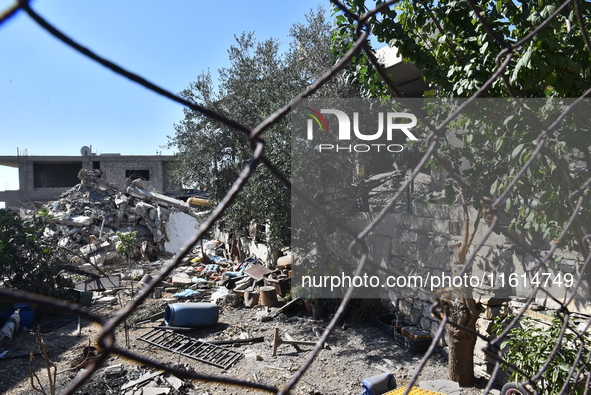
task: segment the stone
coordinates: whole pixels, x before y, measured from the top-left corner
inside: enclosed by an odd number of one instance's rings
[[[419,310],[423,310],[425,303],[419,299],[414,299],[413,304],[413,308]]]
[[[95,255],[89,256],[89,261],[93,264],[97,266],[98,266],[102,265],[105,261],[105,253],[100,251],[99,251],[94,254]]]
[[[424,317],[420,319],[419,324],[421,328],[426,330],[430,330],[432,321],[428,318]]]
[[[98,250],[98,246],[93,244],[87,244],[80,248],[80,252],[85,256],[89,255],[89,254],[97,251]]]
[[[449,267],[452,261],[452,254],[449,252],[447,247],[443,246],[438,246],[434,248],[427,260],[426,265],[427,267],[435,269],[445,269]]]
[[[390,249],[390,254],[394,256],[397,256],[401,255],[402,243],[401,234],[394,234],[391,240]]]
[[[477,322],[477,328],[476,328],[478,332],[479,333],[484,336],[490,336],[492,333],[492,325],[493,327],[495,321],[482,318],[480,318]]]
[[[402,232],[402,241],[406,243],[416,243],[418,240],[418,233],[410,231],[406,229],[405,228]]]
[[[410,317],[412,313],[412,304],[406,300],[400,300],[399,307],[399,309],[405,316]]]
[[[255,316],[257,321],[264,322],[270,321],[273,319],[272,315],[263,310],[264,311],[258,311]]]
[[[167,377],[166,376],[165,379],[177,392],[184,384],[184,382],[180,379],[175,376],[171,375]]]
[[[413,324],[418,325],[420,321],[423,317],[422,312],[422,308],[421,310],[417,309],[413,309],[411,314],[409,318]]]

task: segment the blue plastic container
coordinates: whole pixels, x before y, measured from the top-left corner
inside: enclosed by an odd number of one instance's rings
[[[175,303],[167,306],[165,310],[164,317],[165,324],[169,326],[184,327],[203,327],[215,325],[217,323],[219,316],[219,308],[216,304],[210,303]]]
[[[392,373],[386,373],[378,375],[367,378],[362,381],[362,391],[360,395],[379,395],[394,389],[396,388],[396,382],[395,378]]]
[[[15,310],[19,309],[20,321],[20,327],[25,327],[31,329],[33,325],[34,319],[34,311],[29,304],[23,303],[18,303],[13,305],[13,309]]]

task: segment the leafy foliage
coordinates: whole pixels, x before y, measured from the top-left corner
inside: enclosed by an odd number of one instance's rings
[[[558,394],[568,381],[567,392],[574,389],[576,380],[583,377],[589,372],[589,366],[586,362],[589,357],[589,338],[580,336],[568,326],[561,337],[561,333],[564,325],[563,320],[556,317],[549,326],[540,323],[530,318],[521,318],[519,326],[512,328],[502,345],[505,360],[519,369],[511,372],[510,381],[524,382],[537,375],[550,360],[547,367],[535,385],[545,394]],[[509,316],[503,319],[497,319],[493,327],[494,334],[500,334],[508,323],[515,317]],[[573,375],[569,374],[574,365]],[[556,343],[561,339],[560,344]],[[556,352],[552,355],[555,348]]]
[[[484,98],[518,97],[523,98],[551,98],[541,102],[478,102],[489,108],[473,109],[471,116],[466,116],[450,125],[461,145],[448,139],[442,139],[438,155],[481,195],[495,197],[507,188],[537,148],[537,137],[571,103],[557,98],[578,97],[591,87],[591,59],[573,3],[562,9],[555,18],[548,20],[563,2],[559,1],[534,2],[484,1],[473,9],[468,2],[412,1],[404,0],[391,7],[372,20],[374,33],[379,41],[396,48],[405,61],[414,62],[431,88],[425,96],[441,98],[459,98],[472,96],[493,76],[502,62],[507,62],[506,71],[479,95]],[[591,135],[588,131],[589,119],[586,104],[576,109],[571,117],[564,120],[561,127],[551,133],[545,141],[545,147],[505,201],[503,207],[513,219],[510,226],[519,233],[541,234],[548,240],[557,239],[574,207],[568,196],[570,191],[583,184],[591,168]],[[358,75],[372,96],[384,97],[391,95],[370,65],[361,62],[356,65],[364,70]],[[583,224],[591,222],[591,213],[586,205],[581,214],[580,226],[566,238],[558,240],[570,249],[588,253],[588,246],[579,236],[586,234]],[[583,23],[588,23],[591,13],[591,2],[579,2]],[[362,13],[367,10],[366,1],[350,0],[354,12]],[[339,32],[352,31],[351,20],[340,15]],[[525,40],[543,22],[548,23],[529,40]],[[453,201],[457,195],[458,188],[447,188]],[[525,44],[514,50],[507,49],[519,41]],[[453,102],[448,108],[457,107],[460,102]],[[485,20],[491,32],[480,22]],[[587,187],[582,193],[588,197],[589,191]],[[438,167],[433,159],[429,165]],[[477,208],[479,201],[471,201]]]
[[[117,244],[117,251],[122,254],[127,262],[130,263],[134,259],[138,252],[138,238],[137,231],[132,231],[128,232],[118,232],[116,233],[119,238],[119,242]]]
[[[17,214],[5,209],[0,209],[0,279],[4,280],[2,286],[44,295],[61,296],[61,287],[69,285],[67,280],[60,275],[59,262],[56,261],[52,244],[43,235],[44,229],[43,216],[34,216],[29,220],[24,220]]]

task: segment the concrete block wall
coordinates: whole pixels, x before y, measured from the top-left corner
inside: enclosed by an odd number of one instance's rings
[[[161,162],[144,160],[137,158],[139,159],[101,160],[101,169],[103,173],[102,179],[110,184],[117,186],[119,189],[124,188],[126,180],[126,171],[131,170],[148,170],[150,179],[141,183],[148,188],[153,188],[161,192],[164,182],[164,176]]]
[[[394,268],[399,272],[414,275],[425,276],[444,267],[451,268],[453,261],[452,245],[461,242],[462,222],[463,215],[461,206],[448,206],[415,204],[412,213],[387,214],[384,220],[368,235],[368,243],[372,260],[377,263]],[[473,264],[473,273],[478,274],[485,271],[496,269],[507,274],[514,273],[521,274],[534,263],[534,258],[516,246],[504,236],[493,233],[484,242],[483,247],[479,249]],[[435,336],[440,324],[431,313],[431,307],[435,298],[431,299],[408,297],[397,289],[390,289],[388,298],[382,302],[388,310],[404,317],[406,321],[430,331]],[[485,336],[491,336],[491,326],[494,318],[506,316],[511,308],[511,300],[520,298],[491,298],[490,292],[482,292],[481,302],[485,310],[477,324],[479,332]],[[475,360],[482,375],[490,373],[494,367],[494,362],[482,351],[487,342],[479,338],[475,351]],[[561,252],[563,258],[555,269],[564,272],[573,272],[581,257],[569,252]],[[376,215],[372,213],[362,213],[349,224],[361,230]],[[473,243],[472,250],[485,236],[489,229],[488,225],[481,221]],[[568,307],[572,311],[589,314],[591,310],[588,303],[574,302]],[[541,299],[537,302],[544,308],[550,309],[559,307],[550,300]],[[512,295],[516,292],[522,296],[528,294],[531,289],[512,289]],[[471,226],[476,215],[476,210],[470,210]],[[439,346],[446,346],[444,338]],[[526,244],[533,245],[529,239]]]

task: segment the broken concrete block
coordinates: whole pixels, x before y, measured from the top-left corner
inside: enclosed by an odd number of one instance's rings
[[[98,249],[97,245],[93,244],[86,244],[88,245],[84,245],[81,249],[80,247],[80,252],[85,256],[97,251]]]
[[[116,251],[109,251],[105,253],[104,257],[104,261],[107,262],[120,258],[120,254]]]
[[[157,243],[161,242],[164,238],[164,234],[159,230],[158,229],[154,229],[153,236],[154,242]]]
[[[165,377],[165,379],[177,392],[184,384],[184,382],[180,379],[175,376],[172,375],[168,377]]]
[[[147,217],[149,212],[149,211],[154,209],[154,206],[144,202],[139,202],[130,210],[134,213],[143,218]]]
[[[113,296],[106,296],[108,297],[103,297],[97,300],[97,302],[100,302],[113,305],[117,303],[118,302],[118,298]]]
[[[121,206],[123,204],[128,202],[128,197],[120,193],[115,197],[114,202],[117,207]]]
[[[74,216],[58,219],[57,222],[63,225],[69,226],[80,227],[88,226],[92,224],[92,220],[90,217],[82,215],[74,215]]]
[[[105,253],[100,251],[99,251],[94,254],[95,255],[89,256],[89,258],[90,262],[95,265],[99,266],[103,264],[105,261]]]
[[[184,273],[179,273],[178,275],[174,275],[172,278],[172,285],[176,287],[187,287],[191,285],[192,285],[192,281],[190,277]]]

